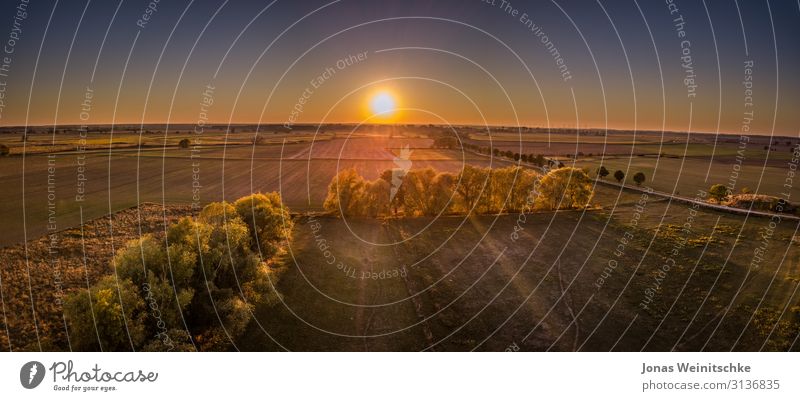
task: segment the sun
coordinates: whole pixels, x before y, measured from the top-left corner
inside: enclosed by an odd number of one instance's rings
[[[370,107],[375,116],[381,118],[390,118],[396,111],[396,102],[394,97],[388,92],[383,91],[376,94],[370,99]]]

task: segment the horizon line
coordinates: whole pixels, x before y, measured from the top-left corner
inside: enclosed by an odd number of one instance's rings
[[[486,125],[476,124],[437,124],[408,122],[410,123],[372,123],[338,122],[320,123],[302,122],[291,125],[300,127],[307,126],[349,125],[376,126],[425,126],[448,127],[507,128],[553,130],[601,131],[602,132],[618,132],[625,131],[643,133],[664,133],[739,136],[754,136],[800,138],[800,133],[796,135],[780,133],[739,133],[720,131],[657,129],[644,129],[601,127],[551,127],[541,126],[490,124]],[[198,126],[197,122],[153,123],[142,123],[95,123],[91,124],[75,123],[57,125],[51,124],[25,125],[0,125],[0,130],[17,128],[46,127],[80,127],[127,126]],[[264,123],[228,123],[206,122],[201,125],[205,127],[220,126],[279,126],[286,130],[285,123],[274,122]],[[292,132],[290,127],[287,133]]]

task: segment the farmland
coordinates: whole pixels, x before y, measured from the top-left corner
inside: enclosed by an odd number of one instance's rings
[[[800,255],[796,221],[728,214],[604,185],[596,186],[591,209],[492,215],[421,217],[336,217],[322,210],[329,183],[338,171],[353,167],[368,181],[408,160],[414,170],[428,167],[457,174],[466,165],[502,167],[513,162],[460,149],[431,149],[432,138],[443,130],[429,127],[356,128],[340,127],[289,133],[267,131],[254,144],[255,132],[242,126],[236,133],[210,132],[183,149],[177,143],[189,134],[177,127],[178,134],[120,132],[115,140],[98,131],[87,148],[75,150],[69,131],[52,146],[52,132],[29,133],[28,144],[19,147],[19,135],[5,133],[12,155],[0,159],[0,211],[5,229],[0,235],[4,262],[0,274],[5,318],[0,335],[0,350],[68,349],[69,345],[58,298],[114,272],[109,260],[125,242],[149,231],[161,239],[167,225],[211,202],[236,199],[250,193],[278,191],[293,215],[292,241],[280,262],[287,270],[277,286],[283,296],[280,304],[259,306],[245,334],[231,342],[231,350],[505,350],[715,350],[800,350]],[[690,197],[716,183],[729,183],[739,144],[731,137],[666,135],[615,133],[604,136],[528,133],[520,137],[503,131],[488,141],[479,129],[466,127],[460,137],[467,143],[538,154],[589,170],[593,178],[598,167],[625,172],[627,185],[636,171],[646,174],[645,186]],[[752,138],[736,175],[736,187],[774,196],[784,192],[792,139]],[[48,257],[52,237],[58,238],[58,258]],[[792,186],[789,200],[800,198],[800,193]]]

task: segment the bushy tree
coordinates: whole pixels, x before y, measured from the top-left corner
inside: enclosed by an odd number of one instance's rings
[[[504,210],[509,211],[509,200],[514,194],[514,187],[516,179],[519,174],[523,169],[519,167],[510,166],[505,168],[493,169],[490,173],[490,191],[483,192],[489,197],[484,197],[489,205],[485,205],[485,212],[490,213],[498,213]]]
[[[166,239],[167,247],[166,252],[168,256],[170,270],[169,274],[170,280],[177,287],[187,288],[193,285],[200,278],[196,276],[197,267],[200,263],[200,253],[207,253],[208,242],[207,237],[211,227],[206,224],[200,223],[189,217],[185,217],[168,227]]]
[[[453,210],[454,202],[452,202],[455,187],[458,177],[453,174],[445,172],[437,173],[431,182],[429,193],[429,199],[427,203],[425,213],[426,215],[445,214],[449,213]]]
[[[356,197],[355,205],[353,209],[358,216],[375,217],[389,214],[391,211],[390,207],[392,206],[390,199],[391,189],[390,184],[386,181],[380,178],[372,181],[365,181]]]
[[[430,168],[423,169],[409,170],[403,180],[403,185],[405,188],[405,194],[403,207],[406,214],[410,216],[428,215],[431,210],[428,206],[429,200],[431,183],[436,175],[436,171]]]
[[[236,211],[248,228],[252,236],[253,243],[258,245],[257,250],[265,260],[274,255],[281,242],[289,239],[293,224],[288,209],[283,204],[277,191],[265,194],[258,193],[240,198],[234,204]]]
[[[603,179],[609,175],[610,173],[605,166],[600,166],[597,173],[599,177]]]
[[[328,188],[327,196],[322,207],[329,211],[347,216],[357,214],[357,197],[361,192],[364,185],[364,180],[353,167],[339,172],[331,181]]]
[[[138,293],[136,286],[128,279],[117,280],[112,276],[106,276],[89,289],[80,290],[67,296],[64,305],[64,315],[70,331],[70,341],[74,351],[129,351],[143,344],[146,339],[145,321],[147,316],[145,303]]]
[[[233,205],[225,202],[211,203],[204,208],[196,219],[186,217],[171,225],[162,241],[148,234],[130,242],[115,255],[114,262],[118,275],[105,277],[89,290],[79,291],[66,296],[65,313],[75,349],[86,350],[128,350],[132,348],[157,351],[194,349],[189,332],[193,334],[199,347],[205,350],[226,350],[231,339],[242,334],[250,320],[254,306],[274,304],[281,296],[275,289],[280,271],[267,265],[251,248],[252,237],[281,241],[289,237],[284,230],[275,228],[274,220],[288,217],[288,212],[275,194],[257,194],[239,200]],[[243,221],[237,209],[241,210],[253,222],[250,227]],[[95,323],[100,339],[95,333]]]
[[[246,225],[238,215],[233,205],[226,202],[214,202],[205,206],[198,216],[198,233],[204,234],[200,238],[201,262],[205,280],[212,282],[221,287],[235,287],[239,281],[236,276],[238,271],[248,271],[254,269],[257,262],[257,256],[250,251],[251,245],[251,235]]]
[[[541,180],[538,188],[537,207],[555,210],[561,209],[582,208],[588,205],[593,195],[592,185],[592,181],[584,171],[580,169],[571,167],[566,167],[550,171]]]
[[[144,301],[151,304],[152,314],[157,313],[158,317],[152,316],[147,321],[153,326],[163,325],[170,328],[183,327],[182,312],[190,302],[194,294],[194,290],[191,286],[190,278],[194,271],[194,266],[179,262],[172,266],[172,256],[180,256],[171,254],[168,260],[165,244],[154,239],[152,235],[146,234],[140,238],[129,242],[126,246],[118,251],[114,258],[114,264],[119,279],[128,280],[135,285]]]
[[[482,195],[489,187],[489,173],[487,169],[466,165],[462,170],[458,178],[458,183],[456,190],[460,198],[462,211],[469,213],[475,210]]]
[[[190,143],[189,139],[185,138],[179,141],[179,147],[183,149],[189,148]]]
[[[529,199],[533,190],[534,190],[539,176],[534,171],[516,166],[511,166],[504,168],[495,170],[493,177],[495,184],[496,199],[499,203],[495,207],[497,211],[516,212],[522,211],[530,201]]]
[[[167,260],[165,254],[164,247],[149,234],[147,234],[139,238],[128,242],[125,247],[119,249],[114,257],[113,264],[116,268],[116,272],[119,278],[130,280],[139,287],[147,281],[148,270],[161,273],[166,271],[166,266]]]

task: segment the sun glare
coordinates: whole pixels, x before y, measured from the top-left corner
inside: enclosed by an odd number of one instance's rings
[[[396,109],[396,103],[394,97],[390,94],[386,92],[380,92],[372,97],[370,104],[371,109],[374,114],[379,117],[386,118],[391,117],[395,113]]]

